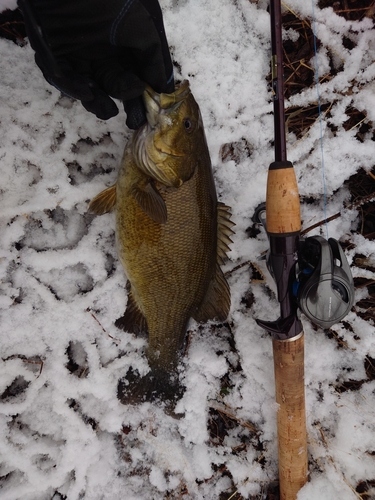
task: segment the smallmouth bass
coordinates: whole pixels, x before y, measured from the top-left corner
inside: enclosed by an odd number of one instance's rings
[[[134,132],[125,149],[116,185],[105,190],[92,200],[89,206],[90,211],[101,215],[116,206],[116,235],[118,254],[128,279],[128,302],[124,316],[115,322],[116,326],[126,331],[135,333],[148,332],[147,358],[151,371],[142,378],[130,372],[119,382],[118,397],[124,403],[133,403],[158,398],[171,401],[179,395],[177,369],[189,319],[193,318],[200,323],[210,320],[225,321],[230,310],[230,290],[220,267],[227,253],[233,232],[229,207],[218,202],[200,110],[190,90],[189,83],[184,81],[170,94],[158,94],[148,87],[143,95],[148,123]]]

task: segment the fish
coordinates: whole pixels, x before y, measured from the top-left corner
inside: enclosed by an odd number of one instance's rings
[[[119,329],[136,334],[148,333],[148,342],[145,352],[151,370],[142,377],[131,369],[119,380],[118,397],[123,404],[147,401],[172,401],[181,396],[182,390],[179,382],[178,369],[186,339],[187,324],[191,317],[198,322],[216,321],[223,322],[227,319],[231,303],[229,286],[221,268],[231,244],[234,224],[231,219],[231,209],[217,198],[210,157],[199,107],[191,91],[188,80],[177,84],[173,94],[157,93],[147,86],[143,96],[148,122],[134,133],[125,148],[116,184],[104,190],[89,203],[89,211],[100,215],[116,208],[116,242],[118,255],[126,274],[128,297],[125,314],[114,323]]]

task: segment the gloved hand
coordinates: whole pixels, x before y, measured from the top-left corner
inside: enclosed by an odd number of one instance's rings
[[[136,129],[147,121],[141,95],[147,82],[155,91],[169,93],[174,91],[173,67],[165,34],[161,9],[157,0],[18,0],[19,6],[23,13],[30,43],[35,52],[35,59],[46,80],[66,95],[79,99],[87,110],[104,120],[116,115],[118,111],[116,104],[109,96],[122,100],[127,114],[127,125],[131,128]]]

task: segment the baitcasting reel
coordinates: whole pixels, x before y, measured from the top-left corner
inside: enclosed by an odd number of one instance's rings
[[[344,318],[350,310],[354,302],[354,284],[350,268],[345,255],[338,241],[332,238],[326,239],[320,236],[314,236],[305,239],[301,238],[299,242],[298,262],[296,266],[296,275],[292,287],[292,292],[301,311],[315,324],[323,328],[327,329]],[[266,230],[265,217],[265,206],[263,202],[256,210],[252,219],[255,223],[262,223]],[[273,271],[269,263],[269,251],[267,257],[267,267],[273,277]]]

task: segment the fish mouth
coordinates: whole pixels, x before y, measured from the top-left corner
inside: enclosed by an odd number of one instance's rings
[[[191,93],[189,83],[186,79],[180,83],[181,84],[176,85],[176,91],[170,94],[164,93],[160,93],[160,94],[156,92],[147,84],[143,96],[144,102],[146,109],[147,113],[154,115],[158,115],[162,110],[170,110],[176,106],[181,104],[182,101]]]
[[[186,97],[191,93],[188,80],[185,80],[176,86],[175,92],[168,94],[155,92],[150,86],[146,85],[143,98],[146,109],[148,125],[154,130],[156,129],[157,125],[161,122],[170,120],[165,111],[171,112],[175,111],[181,104]],[[155,134],[154,143],[154,148],[161,154],[171,156],[177,158],[183,157],[185,153],[179,153],[174,150],[165,142],[160,134]]]
[[[185,80],[177,85],[175,92],[170,94],[164,93],[157,93],[147,84],[143,95],[143,99],[146,110],[148,124],[154,129],[162,119],[168,120],[166,112],[170,113],[176,110],[191,92],[188,81]]]
[[[167,186],[179,187],[184,182],[179,177],[172,167],[168,166],[168,158],[174,163],[174,158],[177,162],[186,154],[175,150],[164,140],[162,130],[164,124],[168,128],[173,126],[172,118],[169,115],[178,108],[190,93],[189,81],[185,80],[176,86],[175,92],[168,94],[155,92],[151,87],[147,86],[143,94],[143,98],[147,115],[147,124],[136,133],[136,139],[134,142],[134,152],[139,168],[156,180]]]

